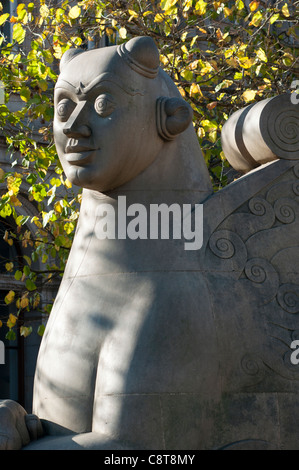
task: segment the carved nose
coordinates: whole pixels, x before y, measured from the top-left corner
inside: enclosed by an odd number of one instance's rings
[[[86,111],[87,109],[87,102],[82,100],[76,107],[66,123],[65,124],[63,130],[64,134],[69,137],[89,137],[91,134],[91,130],[88,124],[88,115]]]

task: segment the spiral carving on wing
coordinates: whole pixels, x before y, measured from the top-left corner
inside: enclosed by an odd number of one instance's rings
[[[259,216],[261,216],[265,215],[267,210],[270,206],[271,209],[271,205],[264,199],[259,197],[253,197],[255,198],[251,198],[249,202],[249,208],[252,214]]]
[[[258,258],[255,258],[250,260],[246,263],[245,270],[246,277],[251,281],[257,283],[262,283],[266,280],[267,276],[267,269],[269,268],[269,264],[266,260]]]
[[[277,294],[277,300],[279,304],[283,309],[289,313],[295,314],[299,313],[299,286],[295,284],[288,283],[280,286],[279,290]]]
[[[280,198],[275,202],[274,206],[274,210],[276,218],[281,222],[287,224],[294,222],[296,218],[297,203],[294,199],[286,198]]]
[[[220,230],[213,233],[209,241],[209,246],[212,252],[218,257],[223,259],[227,259],[231,258],[239,253],[244,251],[245,247],[244,243],[240,237],[235,233],[231,231],[227,230]]]
[[[246,354],[242,357],[241,362],[241,367],[244,372],[248,375],[252,376],[263,375],[264,373],[264,367],[263,362],[260,358],[255,355],[250,354]]]

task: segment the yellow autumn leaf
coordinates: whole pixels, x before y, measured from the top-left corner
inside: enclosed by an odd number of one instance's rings
[[[68,15],[71,19],[75,19],[79,17],[81,13],[81,8],[76,5],[72,7],[69,12]]]
[[[225,6],[223,11],[224,11],[225,18],[226,17],[231,16],[229,15],[233,12],[232,11],[230,8],[226,7]]]
[[[242,68],[247,69],[251,67],[254,63],[254,60],[246,56],[247,57],[244,57],[238,58],[240,64]]]
[[[267,62],[268,61],[265,51],[261,48],[259,48],[256,54],[259,59],[263,62]]]
[[[14,264],[11,262],[7,263],[6,262],[5,267],[8,272],[11,272],[13,270]]]
[[[26,337],[30,335],[32,331],[32,327],[21,326],[20,331],[20,335]]]
[[[162,0],[161,3],[161,8],[165,11],[169,10],[172,7],[176,4],[178,0],[165,0],[167,1]]]
[[[26,308],[29,304],[29,299],[26,297],[22,297],[20,301],[20,307],[22,308]]]
[[[209,132],[208,137],[209,135],[209,140],[213,143],[215,143],[217,139],[217,131],[218,130],[214,129],[213,130]]]
[[[42,223],[41,222],[37,216],[35,216],[31,218],[31,223],[33,223],[39,228],[43,227],[42,226]]]
[[[194,83],[192,83],[190,87],[190,91],[189,93],[192,98],[193,96],[198,94],[202,95],[201,90],[198,84]]]
[[[185,12],[189,10],[191,7],[192,9],[192,0],[185,0],[184,2],[184,6],[183,11]]]
[[[119,32],[119,35],[121,39],[125,39],[127,35],[127,31],[125,27],[121,27],[118,32]]]
[[[242,0],[237,0],[235,3],[236,6],[238,10],[242,10],[244,8],[244,4]]]
[[[168,60],[167,56],[163,55],[160,55],[160,62],[164,65],[168,65],[169,63],[169,58]]]
[[[11,313],[10,313],[8,318],[10,322],[14,325],[15,325],[18,318],[14,315]]]
[[[257,91],[255,90],[245,90],[247,91],[243,92],[242,97],[243,99],[246,103],[251,101],[255,98]]]
[[[205,135],[205,130],[201,127],[200,126],[197,132],[197,134],[199,138],[203,138]]]
[[[12,290],[10,290],[6,296],[4,298],[5,303],[7,304],[11,304],[11,303],[15,297],[15,292]]]
[[[1,320],[0,321],[0,328],[1,328],[3,324]]]
[[[202,76],[213,71],[213,69],[212,65],[208,62],[204,62],[202,65],[201,70],[200,68],[200,73]]]
[[[59,213],[63,212],[62,211],[62,207],[60,203],[60,201],[56,201],[58,202],[55,202],[54,207],[55,211],[57,211]]]
[[[9,318],[7,322],[7,326],[10,328],[13,328],[15,325],[17,321],[17,317],[15,315],[11,314],[10,313]]]
[[[34,299],[33,306],[33,308],[36,308],[40,303],[40,295],[38,294],[37,293]]]
[[[128,13],[130,14],[131,18],[136,17],[138,17],[138,14],[134,11],[130,9],[128,9]]]
[[[4,179],[5,173],[3,169],[1,167],[0,169],[0,180]]]
[[[253,0],[249,5],[250,10],[251,12],[255,11],[258,7],[260,2],[259,1]]]
[[[0,25],[4,24],[7,19],[8,19],[9,15],[9,13],[4,13],[6,14],[2,14],[0,17]]]
[[[194,61],[189,65],[189,68],[192,70],[196,70],[198,66],[199,61],[198,59]]]
[[[216,35],[218,40],[224,39],[223,38],[223,34],[220,28],[219,27],[216,31]]]
[[[185,89],[184,91],[183,87],[178,87],[180,93],[182,97],[185,97],[186,96]]]
[[[290,15],[287,3],[285,3],[282,8],[282,12],[285,17],[289,17]]]
[[[271,17],[269,22],[271,23],[269,24],[272,24],[279,19],[279,15],[280,17],[279,13],[277,13],[272,16]]]
[[[208,3],[203,0],[198,0],[195,5],[195,12],[200,15],[204,15],[206,12],[207,4]]]
[[[42,18],[45,18],[49,16],[49,7],[48,9],[47,4],[46,6],[45,4],[41,6],[40,10],[40,14]]]
[[[61,48],[60,44],[54,44],[53,47],[54,51],[53,55],[56,59],[60,60],[63,54],[62,48]]]
[[[72,184],[67,178],[64,183],[67,188],[71,188],[72,186]]]
[[[164,20],[164,15],[159,13],[155,15],[154,22],[159,23],[159,22],[163,22]]]
[[[249,22],[249,26],[253,26],[258,27],[262,21],[263,15],[261,12],[262,11],[257,11],[253,16],[253,17],[250,23]]]
[[[10,203],[15,207],[21,207],[22,205],[21,201],[14,195],[13,194],[10,198]]]

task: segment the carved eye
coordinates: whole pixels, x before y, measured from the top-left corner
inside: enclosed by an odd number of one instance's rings
[[[95,109],[98,114],[102,117],[106,117],[110,115],[113,111],[115,107],[115,104],[111,96],[102,94],[97,97],[94,104]]]
[[[57,115],[58,115],[61,121],[65,121],[68,119],[76,105],[69,99],[62,99],[58,104],[56,108]]]

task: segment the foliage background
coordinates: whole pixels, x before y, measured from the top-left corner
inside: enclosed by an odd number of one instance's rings
[[[160,0],[113,0],[109,1],[83,0],[79,2],[43,0],[39,2],[19,3],[15,16],[5,12],[4,4],[0,4],[0,28],[12,26],[12,39],[9,43],[3,33],[0,37],[0,79],[3,83],[0,110],[0,134],[10,154],[11,168],[7,171],[0,169],[1,196],[0,203],[0,217],[14,221],[11,230],[6,230],[3,238],[11,247],[17,240],[29,253],[15,260],[4,259],[6,272],[22,285],[18,289],[9,291],[4,302],[11,306],[12,313],[0,325],[7,325],[7,339],[14,339],[17,324],[23,337],[31,334],[31,327],[17,323],[22,314],[33,309],[49,313],[52,306],[41,301],[42,287],[62,275],[72,242],[80,207],[80,192],[65,178],[56,154],[52,133],[53,107],[53,88],[57,78],[59,61],[63,53],[72,46],[85,48],[124,42],[132,37],[146,35],[153,37],[160,51],[161,64],[175,81],[182,95],[191,105],[194,111],[194,125],[215,189],[219,189],[236,176],[226,160],[221,148],[220,135],[223,124],[234,111],[251,103],[288,91],[298,75],[298,1],[248,1]],[[25,194],[36,205],[36,216],[20,215],[21,194]],[[15,96],[19,96],[22,105],[13,111],[10,105]],[[28,229],[29,222],[35,226],[34,233]],[[42,335],[44,328],[42,324],[37,332]],[[37,261],[43,268],[36,269]]]

